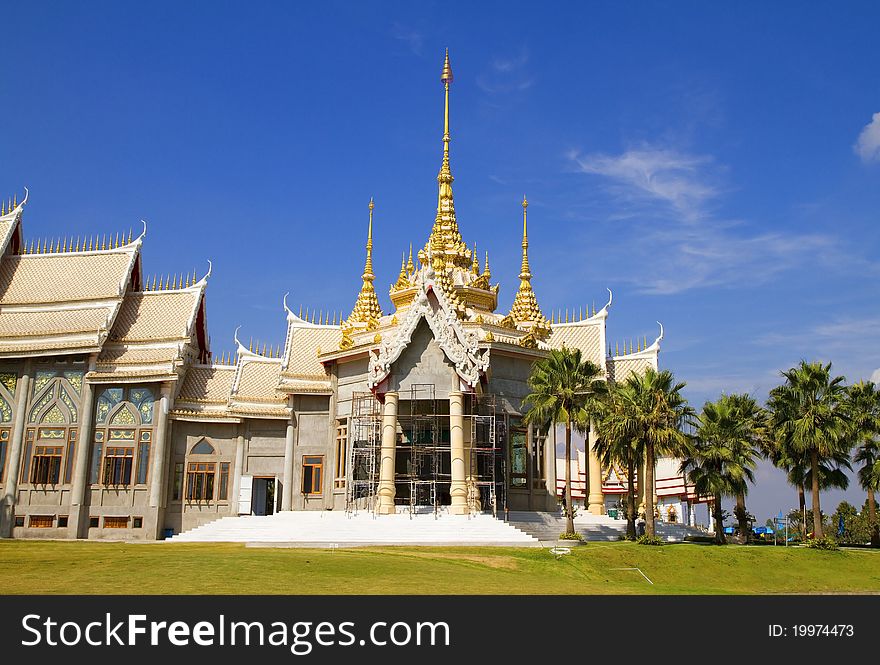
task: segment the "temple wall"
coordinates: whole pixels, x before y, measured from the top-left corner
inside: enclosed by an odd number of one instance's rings
[[[440,400],[448,400],[450,390],[459,390],[459,379],[452,365],[436,341],[427,323],[421,321],[415,330],[410,343],[393,364],[388,379],[388,390],[399,392],[401,399],[407,399],[413,384],[433,384],[436,398]]]
[[[236,423],[195,422],[175,420],[170,430],[171,453],[165,492],[166,507],[164,514],[163,529],[173,529],[175,534],[228,515],[237,515],[238,497],[233,495],[234,473],[240,426]],[[217,464],[218,474],[220,463],[230,464],[225,499],[217,498],[210,500],[186,500],[186,473],[189,464],[199,462]],[[207,444],[214,450],[214,454],[194,454],[193,449],[200,445]],[[215,497],[219,497],[219,487],[215,491]]]
[[[351,401],[353,392],[368,392],[368,360],[364,358],[348,362],[335,364],[337,375],[337,388],[336,415],[341,418],[349,417],[351,413]]]
[[[330,398],[321,396],[294,396],[295,445],[294,450],[292,495],[291,508],[295,510],[320,510],[333,507],[333,471],[335,463],[334,434],[330,418]],[[303,486],[304,460],[305,456],[312,457],[321,457],[323,468],[319,494],[306,493]]]

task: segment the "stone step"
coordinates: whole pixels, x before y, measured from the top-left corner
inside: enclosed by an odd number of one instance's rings
[[[225,517],[171,537],[167,542],[219,542],[282,543],[294,546],[316,544],[343,546],[347,543],[354,545],[394,545],[401,544],[539,546],[538,540],[513,526],[489,515],[462,516],[406,513],[378,516],[366,512],[357,514],[324,511],[320,512],[289,511],[270,516]]]

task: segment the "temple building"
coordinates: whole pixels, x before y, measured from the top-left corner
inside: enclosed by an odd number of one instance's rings
[[[372,255],[373,201],[365,212],[366,246],[362,283],[347,317],[296,313],[283,301],[287,324],[285,344],[277,350],[237,344],[235,355],[212,355],[206,323],[206,293],[211,273],[146,279],[141,255],[146,234],[71,240],[29,240],[22,219],[28,196],[0,209],[0,536],[17,537],[158,539],[231,515],[266,515],[281,511],[369,511],[381,515],[403,511],[455,513],[557,510],[556,450],[553,441],[523,424],[523,401],[532,364],[559,347],[577,348],[613,381],[657,365],[661,338],[611,348],[605,335],[612,294],[603,308],[548,316],[540,306],[529,262],[528,201],[522,199],[522,261],[511,310],[498,311],[499,287],[488,265],[464,239],[454,207],[449,109],[452,74],[448,54],[443,67],[444,123],[436,215],[423,246],[406,256],[389,291],[391,309],[384,312],[377,296]],[[616,502],[619,470],[603,469],[589,451],[582,461],[584,502],[591,513],[601,514]]]

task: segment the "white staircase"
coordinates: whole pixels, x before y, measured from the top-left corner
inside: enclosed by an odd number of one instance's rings
[[[565,531],[566,521],[561,512],[540,512],[510,511],[508,520],[512,525],[542,541],[552,541]],[[616,541],[626,534],[626,520],[613,518],[607,515],[598,515],[578,513],[574,519],[575,530],[588,541]],[[706,535],[699,530],[679,524],[655,521],[656,536],[668,542],[682,542],[687,535]]]
[[[225,517],[171,537],[165,542],[241,542],[258,544],[281,544],[300,547],[346,547],[372,545],[486,545],[532,547],[540,546],[538,539],[488,514],[461,516],[445,514],[400,514],[376,516],[366,511],[354,514],[337,511],[285,511],[269,516]]]

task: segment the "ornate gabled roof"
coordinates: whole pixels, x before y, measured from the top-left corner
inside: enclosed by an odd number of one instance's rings
[[[664,336],[663,325],[658,323],[661,332],[652,344],[641,350],[608,357],[606,364],[608,379],[612,381],[623,381],[631,374],[642,374],[649,367],[658,369],[658,358],[660,350],[660,343]]]
[[[27,201],[28,197],[28,191],[25,187],[25,196],[21,203],[14,202],[10,202],[7,208],[5,201],[0,208],[0,257],[4,256],[12,243],[20,224],[22,215],[23,208]]]
[[[605,365],[604,345],[605,341],[605,327],[609,309],[613,301],[613,294],[609,288],[609,299],[605,306],[585,319],[569,322],[553,322],[551,331],[546,341],[548,348],[576,348],[580,350],[584,359],[590,360],[600,367]]]
[[[288,308],[285,294],[284,305],[287,315],[287,335],[281,361],[281,390],[289,393],[308,392],[329,392],[330,388],[329,374],[325,366],[319,359],[319,354],[337,350],[344,334],[339,324],[318,324],[310,322],[295,314]]]
[[[106,381],[125,374],[139,373],[144,379],[178,379],[187,361],[197,360],[201,354],[195,330],[196,321],[210,273],[210,268],[206,277],[187,286],[158,291],[132,291],[127,293],[108,339],[97,360],[95,370],[86,376],[91,381]],[[175,280],[174,287],[181,284]]]
[[[282,359],[265,357],[250,351],[238,342],[238,361],[230,393],[228,408],[229,413],[234,415],[272,418],[289,417],[291,411],[287,405],[287,395],[279,390],[281,377]]]
[[[140,244],[139,240],[112,250],[13,255],[5,257],[0,265],[0,306],[35,304],[48,304],[117,299],[122,297],[128,282]]]
[[[35,355],[42,353],[94,352],[99,350],[109,333],[130,283],[144,235],[109,249],[79,250],[58,244],[39,253],[7,255],[0,262],[0,356]],[[12,214],[21,216],[21,203]]]
[[[527,215],[528,202],[524,195],[522,204],[523,210],[523,230],[521,271],[519,276],[520,284],[514,300],[510,314],[517,323],[532,330],[537,337],[545,337],[550,331],[549,323],[542,313],[531,285],[532,276],[529,265],[528,256]]]
[[[465,329],[443,290],[436,282],[433,269],[419,271],[416,297],[399,323],[388,331],[385,337],[378,341],[378,349],[369,355],[368,385],[373,388],[379,385],[390,373],[392,365],[411,341],[419,322],[424,319],[430,328],[437,343],[454,367],[456,372],[463,381],[472,387],[476,386],[489,364],[488,350],[480,347],[477,335]]]
[[[205,364],[195,364],[188,368],[179,393],[175,400],[175,408],[172,415],[178,418],[188,419],[218,419],[231,418],[236,421],[240,419],[229,414],[229,402],[237,368],[235,365]]]

